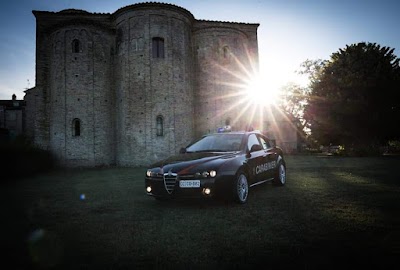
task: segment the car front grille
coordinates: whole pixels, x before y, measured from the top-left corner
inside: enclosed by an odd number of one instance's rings
[[[177,179],[177,175],[178,174],[169,172],[164,174],[164,185],[166,189],[166,190],[170,195],[174,190],[174,189]]]
[[[185,175],[180,175],[179,178],[181,180],[191,180],[198,179],[198,177],[196,178],[197,177],[193,174],[189,174]]]

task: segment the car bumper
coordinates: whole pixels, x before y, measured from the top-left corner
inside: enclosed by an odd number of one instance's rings
[[[198,187],[184,188],[180,187],[179,182],[182,180],[176,180],[175,185],[167,191],[163,178],[145,178],[145,187],[147,195],[155,197],[164,198],[209,198],[213,197],[218,196],[225,190],[226,192],[226,187],[232,178],[233,177],[223,176],[222,177],[210,178],[200,180],[200,186]]]

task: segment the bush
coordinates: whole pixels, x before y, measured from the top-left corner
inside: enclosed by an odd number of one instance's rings
[[[396,154],[400,154],[400,141],[398,140],[390,140],[392,141],[388,141],[387,153]]]
[[[36,147],[25,138],[23,137],[18,137],[12,140],[2,140],[0,144],[0,150],[2,157],[0,168],[2,175],[1,179],[7,180],[30,176],[47,171],[55,167],[54,159],[49,151],[43,150]]]
[[[375,145],[369,145],[367,146],[361,146],[351,147],[345,150],[344,154],[347,156],[361,157],[372,156],[378,156],[382,154],[381,151],[380,147]]]

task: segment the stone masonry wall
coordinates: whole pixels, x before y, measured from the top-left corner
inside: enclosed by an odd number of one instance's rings
[[[51,39],[53,45],[50,64],[50,117],[50,138],[49,142],[50,148],[59,158],[67,164],[73,166],[81,165],[86,166],[114,164],[114,134],[113,130],[114,120],[113,108],[114,100],[111,89],[111,57],[110,52],[111,36],[106,32],[83,25],[82,26],[74,25],[65,27],[52,34]],[[74,122],[77,118],[80,122],[80,135],[75,137]],[[73,40],[79,40],[79,51],[75,52],[73,46]]]
[[[224,125],[227,119],[241,125],[247,120],[239,117],[242,107],[231,105],[239,99],[233,95],[239,90],[231,85],[242,83],[243,67],[250,70],[253,63],[257,67],[257,24],[226,23],[195,20],[189,11],[174,5],[154,3],[143,3],[124,7],[111,14],[100,14],[77,10],[65,10],[56,13],[52,12],[34,11],[37,23],[36,70],[36,87],[29,90],[26,94],[28,118],[33,121],[27,125],[28,132],[36,144],[53,152],[65,166],[98,166],[115,164],[121,166],[142,166],[176,153],[195,138]],[[153,37],[163,41],[164,55],[160,57],[153,56]],[[79,119],[81,133],[76,137],[74,124]],[[157,118],[162,119],[162,134],[158,134]],[[74,40],[79,40],[79,52],[74,51]]]
[[[224,126],[227,122],[236,129],[244,129],[248,121],[249,113],[244,111],[247,105],[243,86],[258,70],[258,63],[253,59],[255,58],[252,41],[252,35],[248,33],[248,29],[256,29],[258,25],[253,25],[198,21],[195,26],[194,37],[197,57],[196,74],[197,80],[196,103],[195,110],[197,115],[203,116],[196,119],[196,132],[198,137],[202,134],[216,131],[217,127]]]
[[[192,69],[193,57],[191,49],[191,19],[187,14],[175,9],[166,9],[156,6],[143,9],[134,9],[123,12],[116,17],[116,72],[115,77],[117,93],[117,152],[117,165],[146,165],[151,162],[178,152],[180,148],[188,144],[193,139],[193,90]],[[154,57],[152,53],[152,38],[162,38],[164,42],[164,57]],[[163,120],[163,136],[157,136],[156,120],[159,115]]]

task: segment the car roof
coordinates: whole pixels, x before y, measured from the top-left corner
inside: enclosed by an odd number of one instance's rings
[[[224,132],[220,132],[210,133],[205,136],[213,135],[217,135],[230,134],[238,135],[253,134],[261,134],[263,135],[260,131],[256,130],[252,131],[234,131]]]

